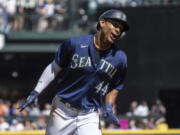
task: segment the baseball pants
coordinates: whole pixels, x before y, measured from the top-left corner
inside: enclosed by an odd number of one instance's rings
[[[101,130],[99,124],[99,115],[97,111],[88,112],[84,113],[86,112],[77,111],[79,110],[73,108],[62,102],[61,102],[59,97],[55,96],[52,102],[52,108],[50,116],[46,130],[46,135],[102,135]]]

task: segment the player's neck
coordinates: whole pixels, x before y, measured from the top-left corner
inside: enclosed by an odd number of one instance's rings
[[[101,36],[100,35],[98,32],[96,35],[95,33],[93,40],[94,40],[94,44],[96,49],[102,51],[107,50],[112,46],[110,44],[106,43],[102,40],[104,38]]]

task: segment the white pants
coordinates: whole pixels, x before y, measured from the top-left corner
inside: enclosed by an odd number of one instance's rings
[[[87,113],[82,113],[77,111],[72,108],[61,102],[59,98],[56,96],[53,100],[52,104],[52,108],[49,120],[46,131],[46,135],[102,135],[101,130],[99,124],[99,116],[97,111],[95,111]]]

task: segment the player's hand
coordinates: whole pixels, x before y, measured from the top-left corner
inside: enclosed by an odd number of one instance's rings
[[[24,110],[27,106],[34,103],[35,104],[37,104],[37,99],[39,98],[37,98],[39,94],[37,91],[33,90],[24,102],[17,108],[20,112]]]
[[[113,107],[112,103],[105,103],[105,106],[104,104],[102,112],[104,119],[105,117],[105,121],[109,123],[113,124],[119,127],[120,125],[118,117],[114,114],[113,113],[112,109]]]

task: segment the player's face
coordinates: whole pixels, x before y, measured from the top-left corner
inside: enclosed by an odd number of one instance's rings
[[[106,39],[106,42],[111,44],[115,42],[115,41],[119,39],[120,36],[123,31],[123,26],[119,21],[115,20],[110,20],[110,19],[108,20],[100,20],[101,29],[104,39],[105,41]]]

